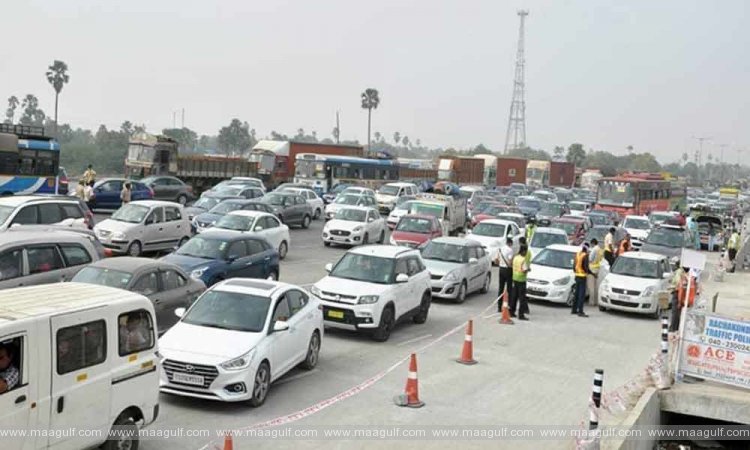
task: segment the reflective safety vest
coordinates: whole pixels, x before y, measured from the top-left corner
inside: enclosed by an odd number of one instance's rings
[[[523,255],[519,254],[513,258],[512,263],[512,277],[513,281],[520,282],[526,282],[527,276],[524,270],[527,264],[526,259]]]
[[[593,271],[597,271],[600,269],[602,258],[603,260],[603,252],[601,249],[595,248],[596,249],[592,250],[595,254],[594,259],[590,264],[590,269]]]
[[[526,230],[526,236],[527,242],[529,242],[530,243],[536,228],[533,224],[528,224]]]
[[[576,277],[580,277],[584,278],[587,277],[587,273],[584,268],[584,260],[588,255],[582,251],[581,251],[576,254],[575,261],[574,271]]]
[[[697,291],[697,282],[695,277],[690,277],[686,274],[683,274],[678,285],[678,300],[681,306],[685,306],[687,300],[687,305],[691,308],[694,304]],[[688,279],[690,279],[690,288],[689,292],[687,292]]]
[[[739,234],[735,233],[733,233],[730,238],[727,246],[729,249],[733,249],[738,250],[739,248]]]

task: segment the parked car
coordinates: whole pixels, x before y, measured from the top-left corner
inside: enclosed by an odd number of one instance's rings
[[[564,230],[568,236],[569,244],[572,245],[579,245],[583,242],[586,232],[585,226],[583,221],[571,219],[572,218],[557,218],[550,221],[550,227]]]
[[[235,196],[212,194],[200,196],[200,198],[189,206],[184,208],[184,210],[187,215],[189,220],[192,222],[195,217],[210,210],[221,202],[228,199],[235,199],[240,198]]]
[[[575,298],[574,260],[576,255],[580,250],[580,246],[553,244],[541,250],[538,254],[534,255],[530,265],[531,269],[527,278],[527,298],[571,305]],[[598,274],[597,283],[604,279],[609,270],[607,263],[603,261]]]
[[[325,219],[328,220],[332,219],[340,208],[348,206],[360,206],[377,208],[377,204],[375,198],[368,195],[352,194],[345,194],[343,193],[338,195],[334,201],[325,207]]]
[[[93,209],[116,209],[122,206],[122,202],[120,197],[124,183],[128,182],[131,186],[131,201],[144,200],[149,200],[154,198],[154,194],[153,190],[141,182],[123,178],[106,178],[95,182],[93,189],[93,197],[91,201]]]
[[[216,283],[223,280],[236,277],[257,278],[277,280],[279,276],[279,254],[265,238],[228,231],[217,231],[196,235],[174,252],[161,258],[161,260],[177,265],[192,277],[200,280],[207,286],[211,286]]]
[[[474,292],[488,293],[491,283],[491,258],[479,242],[470,239],[451,237],[439,237],[430,241],[420,248],[422,258],[431,277],[432,295],[436,297],[450,299],[458,303],[463,303],[467,295]]]
[[[416,196],[400,196],[396,203],[390,212],[386,220],[386,223],[389,229],[393,230],[402,216],[406,215],[408,212],[410,203],[409,202],[416,199]]]
[[[647,216],[643,216],[627,215],[623,221],[622,226],[631,236],[631,243],[634,249],[639,249],[644,241],[646,240],[651,230],[651,224]]]
[[[210,194],[239,197],[247,199],[253,199],[262,198],[265,194],[263,190],[256,186],[234,184],[232,185],[226,185],[212,189]]]
[[[568,204],[570,214],[576,216],[582,216],[586,213],[590,211],[590,203],[586,201],[581,201],[577,200],[575,201],[570,201]]]
[[[126,204],[113,213],[111,217],[96,225],[94,229],[97,237],[104,246],[119,254],[127,254],[131,256],[139,256],[145,251],[170,250],[187,242],[191,234],[191,227],[182,206],[173,202],[169,202],[154,200],[140,200]]]
[[[666,222],[667,220],[672,219],[678,216],[680,212],[674,211],[653,211],[649,213],[648,218],[653,228],[654,226],[660,225]]]
[[[321,300],[325,325],[330,327],[371,332],[374,340],[382,342],[388,340],[397,322],[411,318],[414,323],[420,324],[426,322],[431,302],[430,276],[418,251],[402,247],[383,245],[368,245],[349,250],[335,265],[328,263],[325,268],[329,274],[312,286],[311,292]]]
[[[247,177],[234,177],[230,179],[222,181],[214,186],[212,189],[203,192],[202,195],[207,195],[215,193],[217,191],[229,186],[251,187],[260,189],[264,193],[266,192],[266,188],[261,180],[257,178]]]
[[[196,233],[200,233],[212,227],[225,215],[233,211],[243,210],[252,211],[260,211],[270,213],[274,213],[274,208],[270,205],[264,203],[257,199],[246,199],[231,197],[219,203],[207,212],[198,215],[193,219],[192,224],[193,228]]]
[[[417,187],[414,183],[396,182],[388,183],[379,188],[376,194],[376,199],[379,211],[383,214],[389,214],[396,204],[399,198],[405,196],[414,196],[419,192]]]
[[[544,190],[537,190],[533,192],[532,191],[531,196],[536,198],[544,202],[557,202],[558,198],[556,194],[552,192]]]
[[[221,217],[211,229],[206,232],[221,231],[227,231],[253,235],[261,237],[265,239],[270,243],[272,247],[277,249],[280,259],[284,259],[287,255],[290,243],[290,235],[288,226],[280,222],[278,218],[272,214],[266,212],[246,210],[235,210]]]
[[[376,194],[373,189],[357,186],[350,186],[343,190],[341,194],[348,195],[362,195],[370,197],[376,200]]]
[[[586,214],[587,216],[592,217],[596,215],[604,215],[607,219],[606,225],[613,225],[620,222],[620,217],[618,213],[613,211],[603,210],[597,210],[595,209]]]
[[[302,196],[296,194],[283,192],[272,192],[264,196],[261,201],[270,205],[273,209],[276,216],[283,222],[288,225],[298,225],[304,229],[308,228],[314,214],[312,208]]]
[[[520,233],[525,233],[526,225],[526,219],[524,215],[520,213],[505,212],[497,215],[497,219],[509,221],[515,223],[518,228]]]
[[[353,186],[352,184],[348,183],[338,183],[332,187],[330,191],[322,195],[322,197],[326,205],[332,202],[336,199],[338,195],[346,189]]]
[[[140,180],[140,182],[151,188],[154,194],[152,199],[159,200],[172,201],[177,202],[184,206],[194,198],[192,186],[188,185],[178,178],[171,176],[150,176]]]
[[[557,244],[568,245],[568,237],[565,231],[557,228],[547,227],[539,227],[535,229],[529,245],[529,249],[532,253],[532,255],[537,255],[545,248],[551,245]]]
[[[537,213],[542,207],[542,201],[535,197],[519,197],[516,203],[520,211],[527,219],[535,217]]]
[[[509,207],[503,203],[493,202],[492,204],[481,206],[471,214],[471,222],[472,226],[476,226],[479,223],[485,220],[497,218],[499,214],[509,211]]]
[[[560,217],[564,215],[569,213],[569,209],[565,203],[554,201],[545,201],[542,206],[539,210],[536,215],[536,220],[546,219],[550,220],[554,218]]]
[[[322,215],[325,207],[325,205],[321,197],[320,197],[312,190],[308,188],[289,188],[285,188],[279,192],[289,192],[297,194],[303,197],[310,206],[313,212],[313,219],[315,220],[319,219]]]
[[[672,276],[672,269],[669,259],[665,256],[643,251],[638,252],[628,252],[617,257],[608,276],[604,277],[599,292],[599,309],[605,311],[610,309],[650,315],[658,320],[662,311],[658,300],[659,292],[667,290]]]
[[[161,392],[176,395],[229,402],[245,401],[256,408],[265,402],[272,383],[297,365],[310,371],[316,367],[324,333],[323,320],[318,300],[300,287],[284,283],[241,279],[226,280],[215,285],[198,298],[188,310],[177,310],[181,318],[160,340],[160,351],[163,356],[160,385]]]
[[[511,238],[514,243],[514,251],[519,250],[519,240],[522,234],[516,224],[511,221],[499,219],[490,219],[482,222],[468,232],[467,237],[480,243],[488,253],[491,261],[498,255],[500,247],[504,245],[506,238]]]
[[[205,284],[199,280],[191,278],[180,268],[175,265],[149,258],[135,257],[119,257],[99,260],[83,267],[70,281],[108,286],[138,293],[147,297],[152,301],[156,315],[157,327],[160,335],[170,328],[178,320],[174,313],[176,309],[182,307],[188,307],[206,288]]]
[[[440,222],[436,217],[424,214],[407,214],[401,218],[390,236],[390,244],[415,248],[432,239],[443,235],[442,227]]]
[[[94,218],[92,213],[81,200],[65,196],[27,196],[19,195],[13,196],[0,197],[0,231],[6,230],[12,226],[23,225],[59,225],[73,228],[90,229],[94,223]]]
[[[385,221],[377,210],[371,207],[349,206],[338,210],[334,218],[325,223],[322,233],[322,238],[324,246],[330,246],[331,244],[358,245],[366,245],[371,242],[384,243],[386,232],[386,228]]]
[[[610,215],[602,214],[598,211],[589,211],[580,215],[584,217],[587,217],[593,226],[602,225],[612,226],[615,222],[611,220]]]
[[[643,243],[641,247],[641,251],[659,254],[668,257],[673,264],[679,261],[683,248],[693,248],[693,240],[689,231],[679,226],[666,225],[662,224],[655,227]]]

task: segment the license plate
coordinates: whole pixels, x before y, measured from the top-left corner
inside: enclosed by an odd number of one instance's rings
[[[179,373],[173,373],[173,381],[193,385],[204,386],[204,377],[202,376]]]
[[[616,299],[626,301],[630,300],[630,297],[626,295],[618,295],[617,294]]]
[[[337,241],[346,241],[347,239],[347,237],[337,236],[333,236],[333,239]]]
[[[342,311],[329,310],[328,313],[328,317],[334,318],[337,319],[343,319],[344,317],[344,312]]]

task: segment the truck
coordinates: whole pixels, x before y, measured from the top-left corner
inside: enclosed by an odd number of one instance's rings
[[[526,175],[526,184],[530,187],[539,189],[549,185],[550,167],[550,161],[540,160],[529,160],[527,164]]]
[[[316,143],[318,142],[306,142],[291,140],[287,141],[261,140],[252,149],[250,160],[257,164],[259,175],[267,186],[277,186],[282,183],[291,181],[295,173],[295,161],[297,154],[304,153],[345,156],[364,157],[364,147],[357,145]]]
[[[586,169],[582,174],[580,180],[580,187],[591,191],[596,192],[599,180],[604,177],[599,169]]]
[[[561,187],[570,188],[574,186],[576,174],[576,167],[574,163],[568,162],[553,161],[550,162],[549,181],[549,186],[554,187]]]
[[[209,189],[219,182],[234,177],[255,177],[257,173],[257,164],[244,158],[216,155],[198,154],[179,156],[179,143],[175,140],[166,136],[154,135],[142,132],[132,135],[129,141],[125,164],[125,175],[129,178],[141,178],[153,175],[171,175],[179,178],[193,187],[194,193],[198,194]]]
[[[509,186],[514,183],[526,184],[527,159],[508,157],[499,157],[497,160],[497,167],[496,172],[497,176],[496,181],[496,186]]]
[[[422,193],[417,195],[417,199],[408,202],[409,207],[408,214],[422,214],[431,215],[437,217],[441,224],[444,236],[452,236],[465,231],[468,225],[467,212],[467,199],[455,196],[429,193]]]
[[[438,169],[438,180],[443,181],[449,181],[458,184],[482,184],[484,179],[484,160],[479,158],[451,156],[446,155],[439,158]]]
[[[475,158],[484,160],[484,174],[483,185],[487,187],[492,187],[496,185],[497,175],[497,163],[498,157],[494,155],[484,154],[479,154],[474,156]]]

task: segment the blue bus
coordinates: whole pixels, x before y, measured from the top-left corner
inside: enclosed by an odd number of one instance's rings
[[[371,159],[355,157],[306,153],[296,154],[295,165],[294,183],[304,184],[309,186],[320,195],[328,192],[338,184],[345,183],[376,188],[382,184],[399,180],[399,162],[391,159]]]
[[[62,193],[60,172],[60,147],[58,142],[51,137],[45,136],[43,127],[6,124],[0,124],[0,195],[57,194]],[[67,191],[67,178],[64,182]]]

